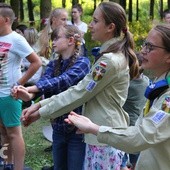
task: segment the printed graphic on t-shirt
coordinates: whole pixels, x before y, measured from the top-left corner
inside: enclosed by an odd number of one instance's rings
[[[8,52],[11,46],[12,45],[8,43],[0,42],[0,85],[7,85],[7,66],[8,56]]]

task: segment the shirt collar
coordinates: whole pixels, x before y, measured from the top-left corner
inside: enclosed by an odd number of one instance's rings
[[[107,41],[101,46],[99,54],[100,53],[102,53],[102,52],[107,50],[107,48],[116,42],[120,40],[120,37],[116,37],[118,38],[113,38]]]

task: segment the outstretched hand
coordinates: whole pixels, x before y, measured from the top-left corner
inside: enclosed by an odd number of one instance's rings
[[[27,88],[21,85],[17,86],[14,86],[11,90],[11,96],[16,99],[20,99],[26,102],[27,101],[31,100],[34,96],[34,94],[28,92]]]
[[[74,112],[69,112],[71,113],[67,116],[69,117],[65,119],[65,123],[66,121],[67,123],[75,125],[78,129],[77,133],[91,133],[95,135],[97,135],[97,134],[99,127],[99,126],[95,124],[88,118],[84,116],[77,114]]]
[[[27,108],[22,111],[22,113],[21,120],[23,124],[25,127],[30,125],[32,123],[38,120],[40,117],[39,111],[38,111],[40,107],[41,107],[39,103],[35,103],[37,104],[34,104]]]

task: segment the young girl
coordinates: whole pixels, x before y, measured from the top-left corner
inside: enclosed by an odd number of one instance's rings
[[[63,8],[57,8],[53,10],[52,10],[48,19],[47,24],[44,29],[40,32],[40,35],[37,43],[39,46],[39,55],[45,57],[47,59],[54,59],[55,57],[56,56],[52,56],[52,47],[51,34],[53,30],[62,25],[65,26],[67,22],[68,14],[68,12]]]
[[[83,15],[83,9],[81,5],[80,4],[76,4],[74,5],[73,5],[71,13],[71,21],[68,21],[67,24],[70,25],[74,25],[78,27],[81,32],[83,37],[84,37],[84,34],[88,32],[87,31],[88,27],[86,23],[81,20],[81,16]],[[82,53],[83,54],[86,56],[87,56],[87,50],[85,46],[85,41],[83,38],[82,43],[82,47],[81,45]]]
[[[41,101],[24,110],[23,111],[22,119],[25,125],[27,126],[41,117],[52,118],[56,118],[73,109],[83,104],[84,102],[84,107],[83,111],[84,115],[88,117],[96,123],[100,125],[112,126],[116,128],[126,128],[130,122],[127,113],[122,108],[125,102],[128,93],[129,75],[129,66],[131,78],[135,77],[138,73],[138,64],[137,59],[133,51],[133,43],[131,35],[127,28],[127,23],[126,14],[123,8],[119,4],[111,2],[102,2],[96,9],[93,15],[93,19],[89,26],[92,35],[92,39],[95,40],[100,41],[102,44],[99,57],[91,69],[91,72],[81,81],[76,85],[61,93],[50,98]],[[96,169],[113,170],[120,169],[120,166],[122,157],[121,151],[97,141],[96,136],[89,134],[85,135],[86,149],[86,153],[84,167],[85,170],[92,170]],[[21,96],[26,99],[29,95],[25,93]]]
[[[50,97],[55,94],[57,94],[68,89],[69,86],[75,85],[89,72],[90,68],[90,62],[87,57],[79,56],[80,48],[81,37],[81,33],[78,28],[72,25],[67,25],[67,26],[56,29],[52,32],[53,46],[55,52],[59,54],[59,58],[57,60],[53,60],[48,64],[45,72],[41,79],[33,86],[27,87],[26,89],[30,94],[30,100],[35,94],[35,93],[39,92],[43,93],[46,97]],[[76,130],[74,126],[67,125],[64,120],[69,114],[64,114],[57,118],[52,120],[53,134],[53,149],[52,147],[54,166],[54,170],[66,170],[68,169],[73,170],[78,169],[82,169],[84,159],[85,151],[85,144],[83,140],[83,135],[75,134]],[[74,110],[81,114],[83,108],[79,107]]]
[[[155,81],[147,87],[145,94],[149,102],[150,100],[150,105],[147,104],[145,109],[143,114],[139,117],[135,126],[131,126],[125,129],[116,129],[111,127],[101,126],[101,124],[97,125],[91,122],[88,118],[74,114],[70,115],[67,121],[71,122],[75,125],[82,131],[86,133],[92,133],[96,135],[99,142],[106,143],[110,145],[130,153],[141,151],[135,169],[140,170],[161,170],[169,170],[170,164],[170,148],[169,150],[170,142],[170,87],[169,89],[170,81],[170,25],[168,24],[166,25],[158,25],[153,28],[149,33],[147,38],[143,45],[142,51],[143,57],[142,67],[152,71],[156,77]]]

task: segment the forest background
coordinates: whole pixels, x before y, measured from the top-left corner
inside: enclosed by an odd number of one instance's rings
[[[70,14],[72,5],[78,3],[82,4],[84,11],[82,18],[82,20],[88,24],[91,21],[93,12],[97,5],[103,1],[99,0],[0,0],[0,2],[4,2],[10,4],[15,12],[16,16],[16,20],[13,26],[14,30],[18,24],[25,24],[30,27],[35,26],[39,32],[43,28],[42,21],[48,17],[51,10],[58,7],[63,7],[67,9]],[[162,21],[163,16],[162,15],[163,10],[170,9],[170,0],[111,0],[118,3],[122,5],[126,12],[127,13],[129,29],[133,35],[136,45],[134,50],[139,51],[144,39],[146,38],[148,32],[152,27],[154,25]],[[52,144],[44,138],[42,132],[42,126],[50,124],[48,120],[44,121],[42,120],[35,123],[27,128],[23,128],[23,132],[26,145],[26,157],[25,164],[30,167],[34,170],[40,170],[44,165],[51,166],[52,164],[52,159],[51,152],[44,152],[45,148]],[[85,35],[86,45],[91,59],[93,62],[93,58],[90,53],[91,49],[96,46],[99,46],[100,44],[91,40],[90,31]],[[150,77],[151,77],[151,73],[147,73]]]

